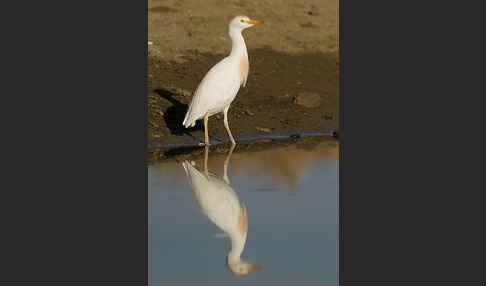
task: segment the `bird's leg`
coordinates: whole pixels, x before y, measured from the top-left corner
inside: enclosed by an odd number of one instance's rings
[[[208,180],[209,180],[208,169],[208,155],[209,147],[207,144],[205,147],[205,153],[204,166],[205,174]]]
[[[224,163],[224,174],[223,179],[229,184],[230,184],[229,179],[227,174],[229,162],[233,151],[234,150],[236,145],[232,145],[230,148],[230,150]]]
[[[209,142],[208,129],[208,123],[209,113],[206,113],[204,117],[205,136],[205,145],[208,146],[209,146]]]
[[[235,145],[236,144],[229,127],[227,115],[228,111],[229,108],[225,108],[223,114],[224,112],[224,125],[227,131],[233,145]]]

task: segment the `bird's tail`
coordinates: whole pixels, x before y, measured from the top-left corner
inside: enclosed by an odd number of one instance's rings
[[[188,110],[186,114],[184,119],[183,124],[186,128],[195,126],[196,120],[195,121],[192,117],[192,105],[191,105]]]
[[[189,115],[189,111],[188,111],[185,116],[183,123],[183,124],[187,129],[190,125],[188,121],[189,121],[188,119]]]
[[[182,164],[186,174],[186,176],[191,187],[193,186],[193,179],[198,176],[200,172],[193,166],[195,165],[194,161],[189,162],[188,160],[185,160]]]
[[[198,169],[194,161],[190,161],[186,160],[182,163],[182,165],[185,171],[187,177],[190,181],[191,185],[193,180],[199,180],[203,179],[208,182],[208,178],[203,174],[203,172]],[[212,173],[208,172],[209,174],[213,175]]]
[[[191,173],[195,171],[195,162],[193,161],[184,160],[186,161],[182,162],[182,165],[185,171],[186,175],[186,176],[190,177]]]

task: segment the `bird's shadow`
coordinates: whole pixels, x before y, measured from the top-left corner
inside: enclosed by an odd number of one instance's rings
[[[155,92],[160,96],[168,101],[173,104],[164,112],[163,116],[167,127],[170,131],[172,135],[181,135],[186,134],[192,137],[194,137],[189,133],[195,131],[200,130],[204,131],[204,127],[201,120],[196,121],[196,125],[194,127],[184,128],[183,122],[185,115],[188,109],[188,105],[182,103],[175,98],[176,94],[168,90],[164,89],[156,89]]]

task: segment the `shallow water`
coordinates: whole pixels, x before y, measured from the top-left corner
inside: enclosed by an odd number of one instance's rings
[[[261,135],[255,136],[238,136],[236,141],[240,142],[256,140],[261,139],[282,139],[295,137],[300,138],[310,137],[327,136],[336,136],[336,132],[333,128],[329,131],[313,132],[305,132],[297,133]],[[168,143],[156,142],[148,142],[148,149],[155,148],[173,147],[190,146],[203,146],[204,138],[197,140],[197,138],[190,138],[193,140],[190,142]],[[217,145],[231,142],[229,138],[222,139],[213,136],[209,136],[210,144],[213,145]]]
[[[256,281],[260,285],[294,285],[301,282],[305,285],[338,285],[338,151],[337,142],[324,142],[311,151],[292,147],[248,153],[242,153],[212,154],[210,149],[207,164],[208,171],[217,175],[209,180],[226,187],[220,192],[210,192],[210,185],[203,185],[199,193],[191,191],[200,184],[192,177],[192,188],[181,162],[169,162],[151,166],[148,170],[149,190],[149,285],[247,285]],[[250,272],[246,275],[234,275],[227,265],[227,255],[232,246],[229,232],[221,229],[216,223],[227,220],[229,216],[209,211],[212,215],[207,215],[208,201],[229,202],[218,197],[233,195],[247,208],[247,236],[241,258],[248,263],[261,266],[261,270]],[[194,166],[199,170],[192,172],[193,176],[205,175],[204,158],[195,161]],[[230,187],[235,191],[227,190],[224,174],[225,163]]]

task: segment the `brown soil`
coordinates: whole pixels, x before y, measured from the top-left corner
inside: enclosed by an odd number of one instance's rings
[[[194,143],[205,138],[201,121],[194,128],[186,129],[181,125],[194,91],[205,74],[211,67],[229,53],[232,46],[227,34],[229,20],[234,16],[242,14],[266,23],[245,30],[244,35],[249,54],[250,70],[246,87],[241,88],[229,111],[230,127],[237,141],[239,136],[250,136],[274,134],[286,134],[333,130],[338,129],[338,60],[337,0],[291,1],[248,0],[244,1],[149,0],[148,23],[149,30],[148,39],[152,44],[148,46],[148,141],[165,144],[178,143]],[[210,137],[228,140],[221,115],[214,115],[209,120]],[[297,104],[296,96],[303,93],[318,93],[321,99],[320,105],[310,108]]]

